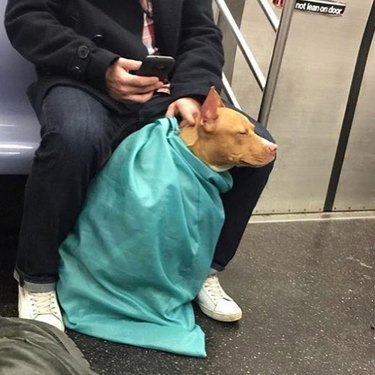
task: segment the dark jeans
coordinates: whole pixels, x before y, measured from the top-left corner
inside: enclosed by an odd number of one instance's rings
[[[44,291],[53,288],[57,278],[59,246],[72,228],[80,211],[89,184],[92,178],[104,164],[111,154],[113,146],[119,139],[164,115],[170,99],[165,95],[158,95],[143,105],[131,105],[121,114],[112,112],[87,93],[75,88],[62,86],[53,88],[46,97],[39,118],[41,125],[41,143],[36,153],[32,169],[26,187],[24,213],[19,240],[19,246],[15,274],[17,279],[31,291]],[[223,270],[234,255],[252,212],[267,181],[273,164],[260,168],[233,168],[231,172],[234,180],[234,188],[223,196],[226,219],[217,246],[213,262],[213,268]],[[266,138],[272,140],[268,132],[258,124],[257,133]]]

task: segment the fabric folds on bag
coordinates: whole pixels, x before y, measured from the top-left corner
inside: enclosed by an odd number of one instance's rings
[[[209,168],[192,153],[178,135],[179,127],[176,118],[163,118],[147,126],[125,139],[118,147],[109,161],[91,184],[85,204],[74,230],[60,246],[60,276],[57,288],[66,326],[83,333],[116,342],[192,356],[206,357],[204,333],[196,323],[191,302],[197,295],[209,271],[216,244],[224,219],[224,214],[220,194],[231,189],[232,179],[228,172],[218,173]]]

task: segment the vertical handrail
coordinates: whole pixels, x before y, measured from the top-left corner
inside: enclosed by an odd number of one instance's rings
[[[215,0],[218,7],[223,14],[226,18],[231,28],[245,59],[248,65],[253,73],[256,80],[261,90],[264,90],[266,82],[266,79],[257,62],[251,50],[247,44],[238,26],[231,13],[224,0]]]
[[[237,99],[225,74],[223,72],[222,77],[223,85],[225,94],[226,94],[228,99],[231,103],[233,105],[240,110],[241,110],[241,107]]]
[[[258,2],[262,8],[273,29],[275,32],[277,31],[279,27],[280,21],[278,17],[273,10],[268,0],[258,0]]]
[[[269,117],[278,78],[288,35],[293,14],[295,6],[296,0],[286,0],[281,17],[274,48],[269,70],[260,108],[258,119],[266,128],[267,126]]]

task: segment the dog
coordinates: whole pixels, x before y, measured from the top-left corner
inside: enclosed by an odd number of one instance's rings
[[[260,167],[274,160],[278,146],[254,134],[254,127],[245,116],[224,106],[216,91],[211,89],[194,124],[178,123],[176,118],[162,118],[127,137],[117,148],[111,158],[90,185],[85,204],[79,216],[76,226],[61,245],[59,275],[57,290],[59,301],[62,308],[65,326],[83,333],[108,340],[142,347],[201,357],[206,356],[204,334],[195,322],[192,302],[198,293],[209,271],[214,251],[224,220],[224,211],[220,195],[232,187],[232,178],[228,169],[234,166]]]
[[[181,124],[180,136],[195,155],[213,169],[217,171],[224,171],[236,166],[239,167],[261,167],[273,161],[276,156],[277,145],[259,136],[255,132],[255,126],[242,114],[232,109],[225,107],[217,91],[212,86],[207,97],[202,106],[201,113],[197,118],[194,126],[188,126],[183,120]]]

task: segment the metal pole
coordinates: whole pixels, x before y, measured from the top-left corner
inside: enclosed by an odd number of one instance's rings
[[[227,20],[238,43],[240,49],[244,57],[246,62],[250,68],[253,73],[256,80],[260,88],[263,90],[266,80],[251,50],[244,39],[238,26],[224,0],[216,0],[216,4]]]
[[[225,59],[224,72],[229,82],[231,83],[234,69],[235,59],[236,54],[237,50],[237,43],[230,26],[227,21],[225,15],[220,11],[218,15],[217,23],[223,33],[223,43],[225,54]],[[227,5],[230,10],[233,17],[239,27],[240,27],[244,10],[245,0],[226,0]]]
[[[295,6],[296,0],[286,0],[286,2],[281,17],[274,48],[265,88],[259,113],[258,119],[266,128],[267,126],[269,117],[278,78],[288,35]]]
[[[224,91],[227,97],[231,104],[235,106],[237,109],[241,110],[241,107],[235,95],[227,78],[225,74],[223,72],[222,77],[223,84],[224,90]]]
[[[258,0],[258,2],[263,10],[266,16],[275,32],[278,30],[280,21],[279,20],[278,16],[275,13],[268,0]]]

